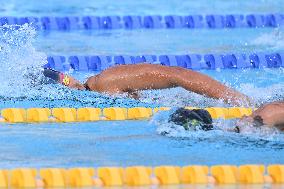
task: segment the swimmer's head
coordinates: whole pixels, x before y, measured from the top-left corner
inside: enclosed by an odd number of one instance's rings
[[[72,77],[63,73],[50,69],[44,69],[43,73],[45,77],[49,78],[54,81],[66,86],[70,88],[73,88],[81,90],[85,90],[85,87],[78,81]]]
[[[197,109],[189,110],[184,108],[180,108],[178,109],[170,115],[168,122],[171,122],[177,125],[183,126],[185,130],[206,130],[204,131],[213,130],[212,119],[208,111],[201,109]]]
[[[239,133],[243,130],[250,127],[257,128],[259,128],[263,126],[264,125],[262,117],[258,115],[252,116],[253,115],[249,116],[244,116],[236,122],[236,126],[234,130],[235,132]]]

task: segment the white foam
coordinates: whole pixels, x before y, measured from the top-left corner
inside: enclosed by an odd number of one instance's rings
[[[7,25],[0,27],[0,44],[1,48],[0,55],[0,68],[1,72],[0,77],[1,84],[0,89],[0,95],[3,97],[16,97],[25,96],[31,92],[31,86],[35,85],[40,80],[42,67],[47,62],[45,54],[37,51],[33,46],[33,42],[35,38],[36,34],[35,29],[27,24],[21,26],[11,25],[7,26]]]
[[[271,49],[277,50],[282,49],[284,46],[284,37],[283,30],[281,28],[277,28],[273,30],[274,31],[270,33],[266,33],[262,34],[258,37],[253,40],[252,40],[251,44],[253,45],[270,46],[273,48]]]
[[[149,124],[153,124],[157,126],[156,133],[169,137],[178,138],[187,138],[193,140],[209,140],[214,141],[223,140],[228,140],[231,142],[235,142],[243,137],[247,140],[251,140],[256,141],[260,140],[269,141],[276,142],[274,141],[279,141],[284,142],[284,136],[277,129],[273,128],[265,127],[257,128],[250,125],[247,125],[241,128],[241,133],[237,133],[233,132],[235,125],[236,120],[234,119],[229,120],[219,119],[213,120],[214,130],[208,131],[198,130],[196,131],[186,130],[181,126],[173,124],[168,122],[170,114],[175,110],[170,111],[161,111],[154,115]]]

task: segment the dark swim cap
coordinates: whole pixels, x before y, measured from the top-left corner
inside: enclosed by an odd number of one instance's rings
[[[191,130],[189,129],[197,130],[198,128],[206,131],[214,129],[213,128],[212,122],[212,118],[208,111],[203,109],[197,109],[189,110],[184,108],[180,108],[170,115],[168,122],[172,122],[177,125],[183,126],[185,130]]]
[[[50,69],[44,69],[43,73],[45,77],[49,78],[57,82],[60,82],[60,72]]]
[[[69,76],[55,70],[51,69],[44,69],[43,73],[45,77],[46,77],[54,81],[62,84],[66,86],[68,86],[70,84],[70,80]]]

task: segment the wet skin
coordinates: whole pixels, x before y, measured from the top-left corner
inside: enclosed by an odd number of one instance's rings
[[[237,124],[240,128],[243,123],[255,124],[255,120],[260,120],[262,121],[264,126],[273,127],[275,127],[280,130],[284,131],[284,102],[282,101],[278,101],[280,102],[274,102],[267,104],[263,105],[253,112],[251,116],[246,116],[239,120]],[[255,125],[258,126],[262,126],[260,125]]]
[[[144,64],[127,65],[123,65],[112,67],[95,76],[88,78],[85,84],[93,91],[101,92],[111,94],[124,93],[128,93],[135,96],[137,91],[151,89],[161,89],[177,87],[181,87],[187,90],[215,99],[221,99],[228,103],[235,105],[246,104],[250,103],[250,99],[246,96],[201,73],[178,67],[171,67],[160,65],[142,63]],[[85,86],[79,83],[79,82],[72,78],[72,82],[70,82],[69,87],[83,90]]]

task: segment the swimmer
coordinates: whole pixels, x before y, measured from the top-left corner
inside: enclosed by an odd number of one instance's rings
[[[208,131],[213,129],[213,121],[211,116],[207,110],[201,109],[195,109],[191,110],[183,108],[179,108],[173,112],[169,117],[168,123],[175,123],[173,124],[181,126],[186,130],[194,131],[198,130],[201,130]]]
[[[284,131],[284,101],[277,101],[279,102],[274,102],[263,105],[256,110],[249,116],[245,116],[239,120],[238,121],[236,125],[235,130],[237,132],[241,132],[242,129],[248,125],[252,125],[253,127],[260,128],[264,126],[269,127],[274,127],[281,131]]]
[[[268,127],[272,128],[273,127],[280,131],[284,131],[284,101],[274,102],[266,104],[260,107],[256,110],[249,116],[245,116],[238,120],[234,129],[228,131],[233,131],[239,133],[244,129],[249,126],[256,127],[254,128]],[[183,108],[179,108],[170,115],[168,122],[181,126],[186,130],[202,130],[206,131],[213,130],[212,119],[208,111],[201,109],[196,109],[190,110]]]
[[[68,87],[81,90],[87,90],[110,94],[128,93],[130,97],[138,98],[138,93],[140,90],[155,89],[161,89],[177,87],[181,87],[185,89],[211,98],[224,100],[224,101],[233,105],[251,104],[250,99],[245,95],[235,90],[228,87],[204,74],[179,67],[172,67],[154,64],[142,63],[141,64],[125,65],[119,65],[111,67],[97,75],[88,78],[84,85],[82,84],[71,76],[49,69],[45,69],[43,73],[47,77],[52,79]]]
[[[111,94],[122,93],[127,93],[136,99],[138,96],[137,92],[140,90],[153,89],[162,89],[176,87],[182,87],[187,90],[209,97],[217,99],[221,99],[228,103],[235,105],[239,105],[243,103],[251,103],[250,99],[244,95],[203,74],[190,70],[178,67],[171,67],[160,65],[150,64],[123,65],[112,67],[95,76],[88,78],[86,83],[82,84],[71,76],[49,69],[44,70],[43,74],[47,77],[68,87],[77,89],[94,91]],[[251,124],[257,127],[266,126],[271,127],[275,127],[281,130],[284,130],[284,102],[276,102],[267,104],[259,108],[250,116],[246,116],[239,120],[235,129],[235,132],[240,132],[243,124]],[[199,126],[202,130],[212,130],[212,119],[210,115],[207,111],[193,110],[186,110],[182,108],[177,110],[170,118],[169,121],[188,128]]]

